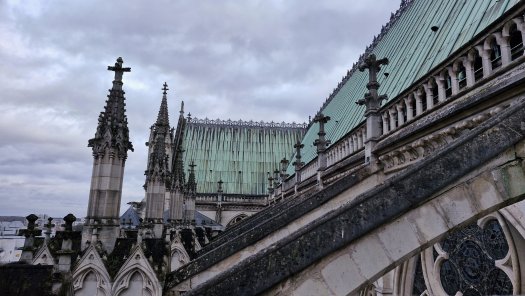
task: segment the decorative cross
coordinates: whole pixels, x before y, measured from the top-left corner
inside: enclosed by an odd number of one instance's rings
[[[48,229],[50,229],[54,227],[56,225],[52,223],[53,218],[51,217],[48,218],[48,223],[43,225]]]
[[[189,165],[190,169],[190,171],[194,171],[194,169],[197,165],[196,166],[193,160],[192,161]]]
[[[36,228],[36,223],[34,223],[38,220],[38,216],[34,215],[35,214],[31,214],[26,217],[26,219],[28,222],[27,229],[23,229],[19,230],[19,235],[23,235],[27,238],[36,236],[41,235],[42,231]]]
[[[268,180],[269,187],[268,188],[269,193],[272,194],[274,192],[273,183],[274,178],[271,176],[270,172],[267,172]]]
[[[128,67],[126,68],[122,68],[123,60],[120,56],[116,61],[115,65],[113,66],[108,66],[108,70],[113,71],[115,72],[115,76],[114,80],[120,82],[122,81],[123,73],[126,72],[130,72],[131,70],[132,69]]]
[[[224,183],[221,178],[217,183],[218,183],[218,187],[217,192],[221,193],[223,192],[222,185]]]
[[[325,151],[327,146],[332,142],[330,141],[325,139],[325,135],[326,135],[324,128],[324,124],[325,124],[330,120],[330,116],[326,116],[321,113],[319,113],[314,117],[313,121],[319,123],[319,133],[318,131],[319,138],[314,141],[313,145],[317,147],[317,153],[323,152]]]
[[[381,70],[380,65],[388,65],[388,59],[384,58],[377,60],[375,54],[371,54],[366,57],[361,65],[359,65],[359,69],[362,73],[365,69],[369,69],[369,83],[367,84],[367,88],[369,92],[365,94],[365,98],[357,101],[357,104],[366,106],[365,116],[370,112],[374,112],[378,110],[381,104],[381,101],[387,99],[386,95],[378,96],[377,90],[380,86],[377,80],[377,73]]]
[[[294,147],[296,150],[296,156],[295,154],[296,161],[292,164],[295,166],[295,170],[298,171],[304,164],[304,162],[301,162],[301,158],[302,158],[301,154],[301,150],[304,146],[299,140],[294,146]]]
[[[281,173],[280,175],[282,180],[286,179],[288,175],[286,173],[287,167],[289,162],[284,156],[283,159],[280,161],[281,165]]]
[[[163,90],[163,94],[166,95],[167,94],[167,90],[169,90],[168,87],[167,83],[165,82],[162,89]]]

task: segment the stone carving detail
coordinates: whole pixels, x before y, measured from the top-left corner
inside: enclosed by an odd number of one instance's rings
[[[109,91],[108,99],[103,111],[99,114],[98,124],[95,137],[89,140],[88,147],[92,147],[94,158],[103,157],[106,152],[106,149],[110,149],[110,156],[114,157],[116,152],[121,159],[126,159],[128,150],[133,151],[133,146],[129,139],[129,132],[127,118],[125,114],[125,102],[124,92],[122,89],[122,77],[124,72],[130,72],[130,68],[122,68],[123,60],[119,57],[114,66],[108,66],[108,70],[115,72],[115,77],[113,83],[113,87]]]
[[[474,128],[507,107],[507,105],[503,106],[497,106],[482,113],[466,119],[451,126],[438,131],[432,134],[425,136],[399,148],[378,157],[386,172],[403,168],[408,165],[432,154],[448,145],[456,139],[466,130]]]

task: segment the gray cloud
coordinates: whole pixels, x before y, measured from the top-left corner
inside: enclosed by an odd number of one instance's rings
[[[61,216],[71,212],[78,216],[85,215],[89,189],[92,157],[86,141],[94,135],[99,112],[103,107],[113,74],[105,70],[120,55],[133,71],[124,76],[130,136],[137,151],[130,154],[126,166],[123,202],[142,199],[146,153],[144,145],[160,104],[162,82],[168,82],[171,122],[175,123],[180,101],[185,100],[186,110],[198,117],[274,121],[303,122],[316,112],[325,99],[399,4],[395,0],[367,1],[255,1],[158,1],[148,4],[138,0],[120,1],[4,1],[0,2],[0,109],[0,201],[0,215],[25,215],[33,212]]]

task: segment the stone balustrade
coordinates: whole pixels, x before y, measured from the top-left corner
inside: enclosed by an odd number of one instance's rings
[[[507,70],[509,66],[515,65],[514,61],[523,57],[524,53],[523,40],[525,40],[525,22],[523,17],[519,16],[509,20],[493,32],[453,55],[442,66],[435,69],[385,105],[381,109],[382,131],[379,143],[404,128],[422,119],[433,120],[428,116],[449,103],[458,99]],[[460,122],[429,134],[423,135],[418,139],[378,156],[379,164],[383,166],[386,173],[403,168],[430,154],[444,145],[448,144],[460,134],[462,130],[472,128],[501,110],[507,106],[499,106],[464,119]],[[326,167],[324,171],[352,155],[364,149],[366,138],[366,126],[363,122],[342,138],[328,147],[325,152],[326,158]],[[316,158],[295,172],[301,176],[292,176],[278,186],[269,200],[291,195],[290,191],[297,190],[297,181],[302,182],[318,174],[319,164]]]

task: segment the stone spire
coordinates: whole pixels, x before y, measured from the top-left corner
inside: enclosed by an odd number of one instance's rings
[[[156,123],[156,126],[161,127],[159,126],[164,126],[169,127],[169,119],[167,101],[167,94],[168,86],[166,82],[165,82],[162,89],[163,91],[163,95]]]
[[[119,226],[120,205],[121,201],[123,173],[128,150],[133,151],[133,146],[129,139],[129,133],[125,111],[125,102],[122,79],[124,72],[130,72],[130,68],[123,68],[123,60],[119,57],[114,66],[108,66],[108,70],[114,71],[114,79],[104,109],[99,116],[95,137],[89,140],[88,146],[92,148],[94,160],[92,177],[86,223],[82,235],[82,243],[84,248],[91,244],[100,244],[108,253],[112,251],[120,231]],[[94,237],[98,241],[91,241]]]
[[[129,130],[127,124],[127,118],[125,114],[125,93],[122,89],[122,77],[124,72],[130,72],[130,68],[122,68],[123,61],[120,56],[114,66],[108,66],[108,70],[115,72],[112,89],[109,90],[108,100],[106,100],[106,106],[99,116],[97,130],[94,138],[90,139],[88,143],[88,147],[92,147],[94,158],[103,157],[104,153],[108,152],[106,148],[112,149],[122,159],[126,159],[128,150],[134,151],[132,144],[129,140]]]
[[[196,186],[197,186],[196,182],[195,173],[195,168],[196,166],[193,160],[190,165],[188,181],[186,186],[187,188],[187,192],[190,193],[196,193]]]
[[[163,86],[163,95],[156,122],[151,129],[150,142],[146,144],[149,146],[149,153],[147,170],[145,171],[146,179],[145,187],[146,191],[146,221],[153,224],[153,232],[156,237],[160,237],[162,233],[163,218],[163,214],[166,203],[166,199],[168,192],[171,173],[170,170],[170,159],[171,147],[166,147],[171,144],[172,139],[170,133],[169,120],[167,102],[167,93],[168,87],[166,82]]]
[[[172,151],[173,151],[172,170],[170,188],[170,193],[169,218],[171,223],[181,223],[185,218],[185,197],[184,197],[186,181],[184,169],[183,156],[184,150],[182,147],[183,133],[187,118],[184,118],[184,102],[181,100],[181,107],[179,113],[179,117],[175,134]]]
[[[190,221],[195,221],[195,201],[196,197],[197,185],[195,175],[195,164],[193,160],[189,166],[190,168],[189,172],[188,181],[186,185],[185,200],[186,209],[185,214],[185,220]]]

